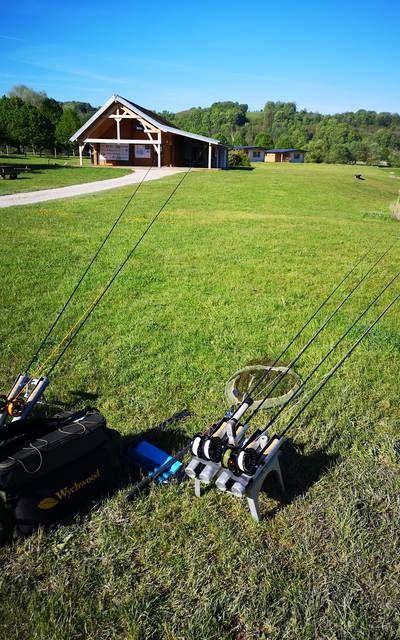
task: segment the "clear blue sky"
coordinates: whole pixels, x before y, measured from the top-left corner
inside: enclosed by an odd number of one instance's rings
[[[81,1],[16,0],[2,3],[0,29],[0,94],[5,94],[14,84],[25,84],[63,101],[72,99],[90,102],[97,107],[115,92],[149,108],[175,111],[193,106],[206,106],[217,100],[235,100],[247,103],[251,109],[261,109],[267,100],[292,100],[301,108],[329,113],[362,108],[384,111],[400,111],[400,0],[394,0],[336,0],[313,2],[306,0],[262,0],[258,2],[216,1],[190,2],[138,2],[114,0]]]

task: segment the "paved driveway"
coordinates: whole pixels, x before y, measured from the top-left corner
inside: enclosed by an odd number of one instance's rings
[[[130,174],[121,177],[105,180],[58,188],[19,193],[0,196],[0,208],[11,207],[9,206],[32,204],[46,201],[73,197],[95,193],[115,188],[126,186],[140,182],[147,169],[145,168],[135,168],[135,171]],[[155,180],[184,171],[185,168],[167,167],[161,168],[152,168],[144,181],[148,181]]]

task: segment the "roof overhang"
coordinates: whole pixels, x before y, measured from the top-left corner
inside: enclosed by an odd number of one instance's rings
[[[163,132],[182,136],[210,144],[224,146],[229,146],[222,143],[217,139],[206,137],[179,129],[162,123],[143,111],[135,104],[118,95],[113,95],[73,136],[71,136],[70,141],[75,142],[82,138],[83,134],[114,104],[120,104],[122,105],[135,114],[139,116]],[[117,142],[124,142],[121,140]]]

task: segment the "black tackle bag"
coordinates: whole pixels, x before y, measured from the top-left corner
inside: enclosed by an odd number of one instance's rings
[[[123,460],[118,433],[106,427],[106,420],[97,410],[87,409],[80,412],[63,412],[50,419],[35,422],[28,420],[22,428],[17,422],[18,434],[0,442],[0,545],[14,537],[21,537],[31,534],[41,525],[46,526],[61,522],[89,504],[92,499],[118,486],[122,474]]]

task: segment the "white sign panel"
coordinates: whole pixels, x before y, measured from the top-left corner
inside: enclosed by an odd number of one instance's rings
[[[151,145],[144,145],[138,144],[140,145],[135,145],[135,157],[138,158],[151,158]]]
[[[100,156],[99,158],[100,162],[115,161],[115,160],[128,161],[129,159],[129,144],[122,144],[100,143]]]

